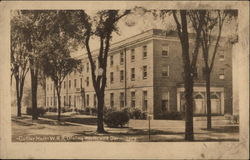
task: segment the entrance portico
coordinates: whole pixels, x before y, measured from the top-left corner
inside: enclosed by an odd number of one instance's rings
[[[223,115],[224,113],[224,88],[222,87],[211,87],[210,90],[211,96],[210,94],[211,100],[211,111],[212,115]],[[206,115],[207,111],[206,102],[207,101],[206,94],[206,88],[203,86],[196,86],[192,89],[194,89],[193,95],[194,99],[194,115]],[[183,112],[185,111],[184,106],[185,108],[185,102],[184,87],[181,87],[177,88],[177,111],[179,112]]]

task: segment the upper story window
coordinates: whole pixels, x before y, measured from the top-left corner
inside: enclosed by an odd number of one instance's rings
[[[69,80],[69,88],[71,88],[71,80]]]
[[[225,69],[222,68],[221,70],[220,68],[219,79],[223,79],[221,80],[225,79]]]
[[[64,81],[64,90],[66,87],[66,81]]]
[[[120,64],[122,65],[124,62],[124,53],[122,52],[120,52]]]
[[[89,86],[89,77],[86,77],[86,86]]]
[[[74,75],[76,75],[76,70],[74,70]]]
[[[110,93],[110,107],[113,108],[114,106],[114,93]]]
[[[114,63],[113,56],[112,54],[110,57],[110,66],[113,66]]]
[[[164,57],[168,57],[169,55],[169,45],[165,44],[163,44],[162,47],[162,56]]]
[[[114,73],[112,72],[110,72],[110,83],[112,84],[114,81]]]
[[[131,81],[134,81],[135,79],[135,68],[131,68]]]
[[[122,82],[124,79],[124,71],[122,69],[120,72],[120,81]]]
[[[143,58],[147,58],[147,46],[145,46],[147,45],[143,46]]]
[[[147,79],[147,66],[143,66],[143,79]]]
[[[77,79],[74,79],[74,88],[76,88],[77,84]]]
[[[135,60],[135,49],[131,49],[131,62],[134,62]]]
[[[80,78],[80,88],[82,88],[82,78]]]
[[[89,63],[85,64],[88,65],[86,67],[86,71],[89,72]]]
[[[169,77],[169,65],[163,65],[162,68],[162,77]]]
[[[220,52],[219,57],[219,61],[224,61],[225,60],[225,56],[223,52]]]

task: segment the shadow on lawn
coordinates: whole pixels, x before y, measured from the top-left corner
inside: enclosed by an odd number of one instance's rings
[[[211,129],[207,130],[206,128],[202,128],[202,130],[210,131],[220,133],[239,133],[239,126],[224,126],[222,127],[216,127],[215,129],[215,127]]]
[[[63,115],[61,117],[61,121],[64,122],[69,122],[82,124],[89,125],[96,125],[97,123],[97,118],[93,117],[75,117]],[[57,120],[57,115],[46,115],[43,117],[55,120]]]
[[[149,134],[148,130],[139,129],[135,129],[129,128],[130,129],[124,128],[125,129],[128,131],[118,132],[120,131],[107,131],[107,133],[102,134],[98,133],[95,131],[87,131],[75,132],[75,134],[83,136],[142,136],[147,135]],[[156,130],[154,129],[150,131],[151,136],[152,135],[181,135],[185,133],[183,132],[176,132],[168,131]]]

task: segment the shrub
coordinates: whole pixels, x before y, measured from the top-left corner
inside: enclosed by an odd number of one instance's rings
[[[174,112],[170,112],[162,113],[158,115],[158,119],[173,120],[183,120],[184,118],[184,114],[180,112],[178,112],[172,111]]]
[[[105,115],[104,116],[104,121],[107,125],[109,127],[120,127],[118,126],[122,127],[126,124],[128,123],[129,119],[129,114],[127,112],[123,111],[109,111],[111,110],[107,111]]]
[[[88,107],[85,108],[85,112],[88,116],[90,113],[90,108]]]
[[[26,114],[28,115],[32,115],[32,108],[31,107],[27,107],[26,110]]]
[[[147,118],[147,112],[143,111],[142,113],[141,111],[140,119],[142,119],[146,120]]]
[[[39,107],[38,109],[37,107],[38,116],[42,116],[47,112],[45,108],[41,107]]]
[[[41,117],[42,116],[47,112],[47,109],[46,109],[42,107],[38,107],[37,110],[37,115]],[[29,115],[32,115],[33,112],[31,107],[27,107],[26,109],[26,113]]]
[[[93,115],[97,115],[97,108],[91,108],[91,114]]]

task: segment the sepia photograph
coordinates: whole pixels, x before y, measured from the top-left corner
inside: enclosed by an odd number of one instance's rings
[[[249,15],[242,18],[242,10],[238,7],[249,2],[235,2],[237,7],[233,6],[233,1],[219,7],[211,7],[210,3],[192,2],[195,6],[182,2],[158,1],[156,6],[148,6],[154,2],[117,2],[111,6],[107,7],[111,2],[103,1],[99,7],[95,6],[98,2],[86,3],[85,7],[66,7],[60,3],[43,3],[51,6],[60,5],[51,8],[42,6],[37,8],[38,4],[34,3],[34,7],[26,7],[20,3],[20,7],[14,3],[0,3],[7,14],[8,35],[7,40],[3,40],[8,52],[4,56],[9,66],[1,71],[1,77],[9,82],[0,86],[9,90],[1,89],[1,100],[6,112],[2,109],[0,114],[9,119],[6,126],[10,130],[8,143],[20,146],[26,145],[43,146],[57,144],[61,146],[73,144],[79,147],[87,147],[88,143],[105,148],[112,145],[113,150],[117,150],[113,156],[102,156],[97,158],[186,158],[218,159],[225,158],[247,158],[249,153],[248,146],[249,134],[249,99],[243,99],[249,96],[249,22],[241,24]],[[175,147],[176,154],[167,157],[164,153],[157,155],[156,149],[150,148],[150,154],[142,156],[144,151],[139,150],[144,144],[155,145],[160,149],[162,144]],[[189,156],[185,153],[178,157],[178,146],[182,144],[199,148],[199,156]],[[138,156],[128,156],[129,146],[121,157],[117,155],[125,145],[139,146],[137,151]],[[228,147],[232,144],[230,153],[218,151],[215,144],[224,144]],[[23,157],[33,158],[40,158],[44,156],[23,153]],[[1,152],[4,146],[3,140],[6,131],[1,128]],[[0,154],[7,158],[12,157],[5,147],[5,152]],[[241,145],[245,147],[240,154]],[[80,5],[85,2],[73,2]],[[210,148],[208,155],[206,149],[201,148]],[[117,149],[118,144],[123,147]],[[145,145],[143,150],[147,151]],[[1,22],[1,26],[6,25]],[[3,97],[8,97],[8,101]],[[90,156],[80,158],[89,158]]]

